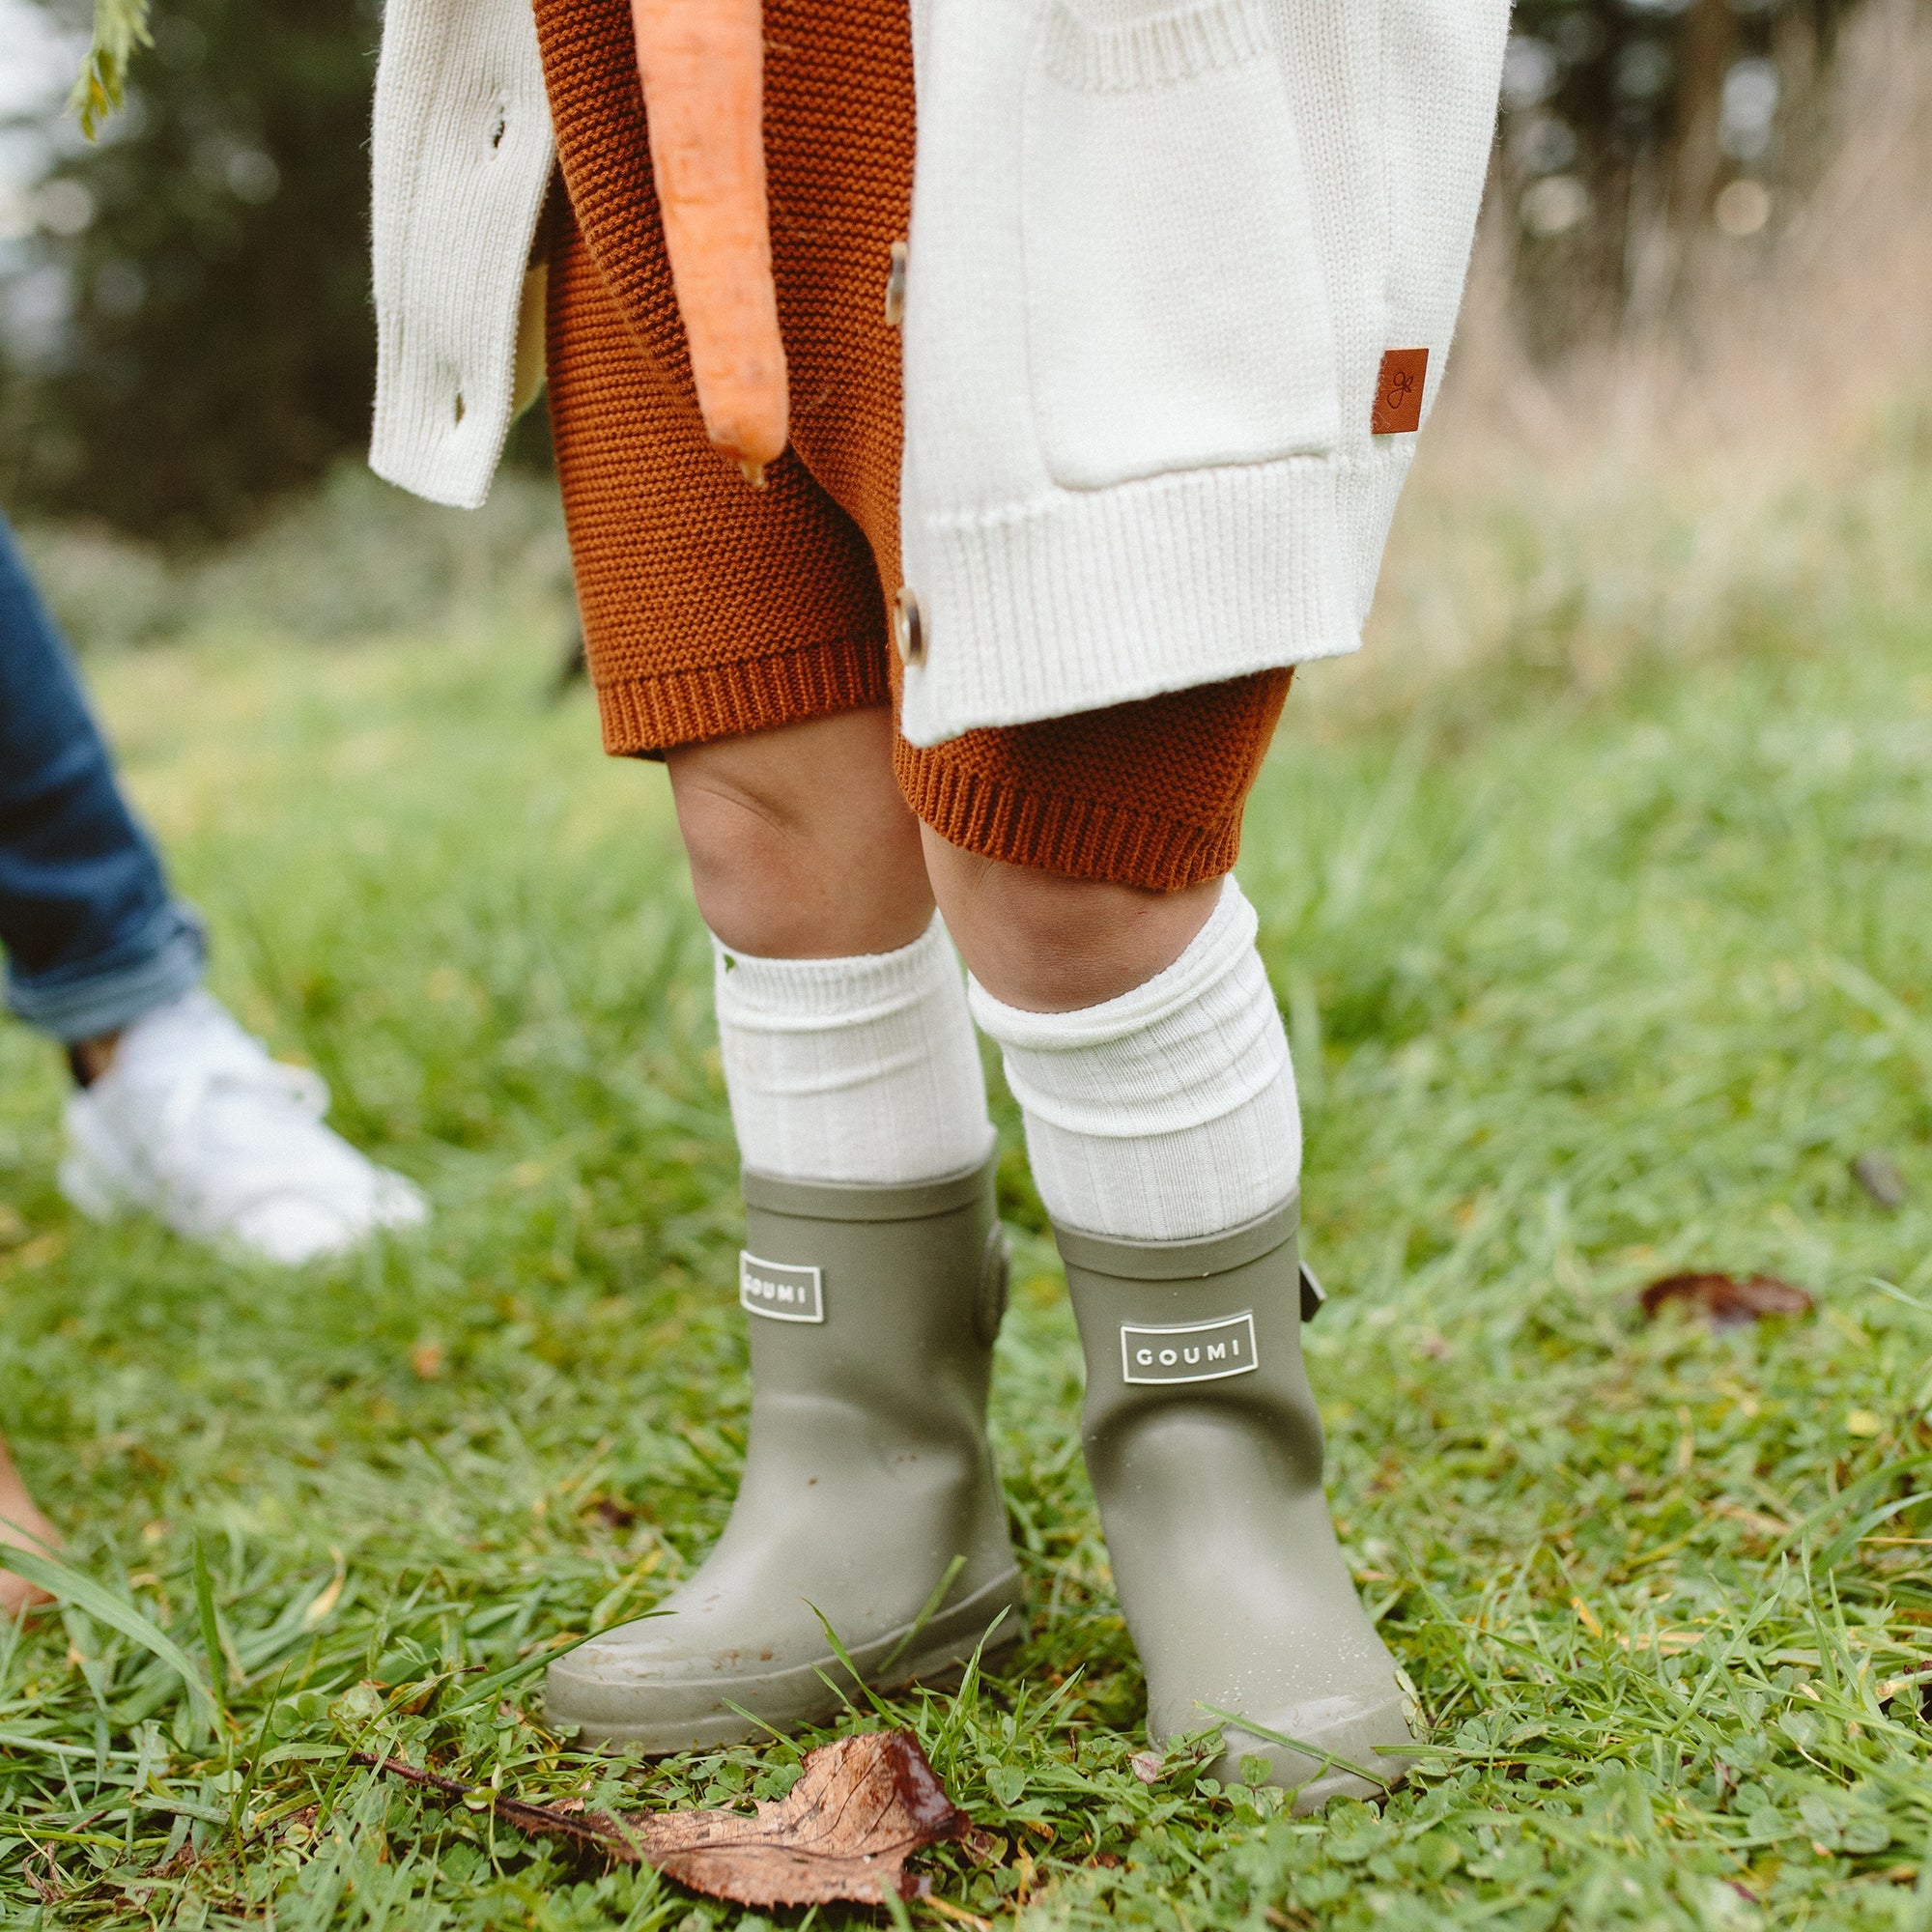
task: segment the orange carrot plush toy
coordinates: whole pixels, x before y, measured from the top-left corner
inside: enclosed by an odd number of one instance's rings
[[[764,468],[782,452],[788,438],[788,388],[771,260],[763,126],[763,24],[761,0],[632,0],[632,14],[651,154],[669,266],[686,330],[700,411],[712,444],[738,462],[749,482],[761,488]]]

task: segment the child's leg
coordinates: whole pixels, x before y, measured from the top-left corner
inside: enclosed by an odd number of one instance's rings
[[[754,493],[710,448],[692,397],[681,327],[654,213],[625,0],[537,0],[569,215],[558,223],[549,270],[551,413],[590,668],[609,750],[667,758],[702,910],[718,943],[718,1007],[724,1071],[743,1158],[748,1244],[739,1278],[752,1347],[752,1415],[740,1493],[720,1544],[657,1615],[584,1646],[552,1667],[549,1710],[558,1725],[664,1751],[757,1736],[759,1727],[836,1716],[838,1668],[819,1612],[867,1673],[884,1682],[961,1662],[997,1623],[995,1646],[1019,1635],[1018,1581],[984,1426],[1004,1267],[993,1213],[991,1130],[961,971],[934,914],[915,820],[893,784],[887,595],[875,558],[893,552],[899,455],[895,336],[883,320],[883,281],[905,222],[913,146],[911,47],[901,0],[775,0],[767,13],[767,142],[775,205],[793,211],[773,240],[796,409],[793,446]]]
[[[777,1724],[824,1711],[825,1640],[804,1599],[824,1608],[864,1667],[888,1677],[958,1655],[1014,1592],[982,1417],[1002,1282],[991,1234],[989,1142],[962,991],[927,919],[909,826],[883,796],[876,744],[892,688],[884,606],[900,588],[898,341],[883,311],[893,245],[906,235],[914,146],[914,77],[904,0],[767,0],[766,141],[775,208],[774,260],[794,394],[793,449],[749,493],[704,440],[654,213],[624,0],[536,0],[569,218],[559,225],[550,270],[551,412],[592,673],[610,751],[668,755],[704,910],[720,938],[720,1036],[746,1170],[753,1408],[741,1497],[718,1549],[660,1617],[585,1646],[552,1669],[552,1714],[560,1724],[667,1747],[755,1734],[731,1703]],[[1089,1441],[1122,1593],[1154,1689],[1155,1732],[1208,1725],[1203,1699],[1353,1744],[1394,1669],[1352,1601],[1320,1497],[1319,1429],[1300,1376],[1293,1229],[1294,1114],[1279,1026],[1245,933],[1206,927],[1236,849],[1241,804],[1287,691],[1285,670],[922,749],[895,743],[892,766],[912,811],[952,846],[1003,864],[972,889],[937,870],[1022,1089],[1025,1008],[1094,1016],[1106,1039],[1043,1044],[1077,1091],[1064,1105],[1037,1069],[1026,1104],[1042,1188],[1060,1227],[1090,1357]],[[1204,1388],[1124,1385],[1118,1331],[1231,1295],[1266,1352],[1258,1368]],[[1294,1662],[1306,1654],[1360,1666],[1333,1700]],[[1187,1200],[1209,1232],[1138,1217],[1143,1176],[1162,1215]],[[1168,985],[1200,933],[1210,947],[1177,1004]],[[1208,1500],[1181,1523],[1165,1492],[1206,1482]],[[1144,1467],[1160,1505],[1132,1506],[1131,1483]]]
[[[1070,1011],[1122,995],[1172,964],[1208,921],[1221,896],[1224,873],[1166,892],[1009,864],[957,847],[925,826],[922,831],[926,875],[979,983],[1014,1006],[1037,1011]]]
[[[930,923],[934,906],[917,822],[893,779],[891,715],[882,707],[846,711],[771,729],[670,750],[665,753],[699,911],[721,943],[757,957],[820,959],[889,952],[915,942]]]
[[[36,1506],[9,1454],[4,1440],[0,1440],[0,1548],[56,1547],[60,1540],[56,1528]],[[0,1569],[0,1616],[17,1617],[24,1609],[48,1601],[44,1593],[18,1577]]]
[[[753,1172],[813,1181],[898,1184],[979,1167],[991,1142],[981,1068],[956,961],[935,916],[917,825],[890,775],[891,720],[882,709],[843,714],[669,753],[669,770],[698,902],[718,946],[717,1007],[725,1073],[743,1162]]]
[[[1023,1106],[1036,1180],[1056,1228],[1088,1360],[1084,1441],[1123,1611],[1148,1675],[1151,1734],[1157,1739],[1228,1722],[1220,1776],[1236,1777],[1244,1752],[1267,1756],[1279,1782],[1305,1786],[1302,1808],[1375,1785],[1278,1741],[1288,1738],[1398,1782],[1410,1740],[1396,1665],[1364,1615],[1334,1539],[1322,1491],[1321,1427],[1302,1365],[1297,1223],[1301,1134],[1287,1039],[1255,943],[1256,916],[1231,878],[1163,895],[993,863],[927,841],[937,898],[974,974],[973,1011],[1003,1047],[1009,1084]]]
[[[579,1650],[550,1672],[552,1719],[600,1740],[632,1739],[656,1751],[709,1746],[757,1733],[732,1706],[777,1724],[831,1717],[839,1703],[824,1678],[839,1676],[820,1615],[869,1677],[890,1683],[962,1662],[997,1623],[994,1648],[1019,1635],[1018,1580],[984,1428],[992,1346],[1004,1293],[1004,1255],[992,1205],[992,1130],[962,975],[933,907],[916,824],[892,780],[890,718],[862,710],[677,751],[668,760],[698,900],[718,945],[717,1004],[724,1071],[743,1160],[748,1234],[739,1295],[751,1318],[753,1413],[739,1495],[719,1546],[657,1614]]]

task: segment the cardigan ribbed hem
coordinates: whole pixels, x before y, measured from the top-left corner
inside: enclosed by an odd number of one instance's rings
[[[1312,457],[1178,473],[1094,492],[1060,491],[1016,510],[987,516],[932,518],[905,529],[906,579],[922,604],[926,658],[906,673],[900,729],[912,744],[930,747],[972,729],[1067,715],[1356,650],[1360,644],[1353,557],[1338,514],[1336,463]]]
[[[915,814],[950,843],[976,854],[1029,868],[1160,891],[1179,890],[1231,871],[1238,855],[1241,815],[1239,807],[1219,823],[1201,827],[1080,798],[1020,788],[1012,783],[911,756],[903,745],[895,747],[895,776]]]
[[[680,746],[764,730],[810,718],[888,704],[892,698],[882,654],[853,651],[847,642],[828,642],[779,654],[717,665],[656,672],[598,686],[596,692],[605,749],[611,755],[640,757]]]

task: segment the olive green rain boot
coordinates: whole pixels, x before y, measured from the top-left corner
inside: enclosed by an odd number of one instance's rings
[[[1398,1667],[1364,1612],[1337,1545],[1322,1488],[1323,1434],[1303,1365],[1296,1200],[1226,1235],[1178,1242],[1126,1241],[1056,1228],[1086,1356],[1083,1441],[1123,1613],[1149,1682],[1149,1734],[1155,1742],[1222,1724],[1226,1750],[1209,1771],[1232,1782],[1245,1754],[1266,1757],[1280,1785],[1302,1788],[1295,1809],[1312,1812],[1338,1795],[1376,1796],[1384,1787],[1216,1717],[1226,1713],[1400,1783],[1408,1760],[1376,1748],[1413,1747]]]
[[[650,1615],[583,1644],[549,1668],[548,1719],[592,1743],[634,1742],[652,1754],[714,1747],[835,1715],[842,1702],[823,1679],[854,1689],[829,1644],[820,1612],[868,1681],[883,1690],[963,1663],[991,1630],[990,1650],[1022,1634],[1021,1590],[985,1424],[993,1344],[1006,1300],[1007,1250],[993,1209],[993,1164],[939,1180],[894,1187],[804,1183],[745,1172],[749,1248],[741,1258],[740,1301],[750,1313],[753,1395],[748,1444],[738,1496],[721,1540],[697,1571]]]

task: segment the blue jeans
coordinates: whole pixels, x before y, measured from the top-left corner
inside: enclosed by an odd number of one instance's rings
[[[204,942],[199,919],[171,896],[156,850],[120,793],[106,745],[86,705],[71,660],[32,584],[5,519],[0,517],[0,944],[7,955],[6,1000],[14,1013],[67,1044],[113,1033],[195,987],[203,975]]]

